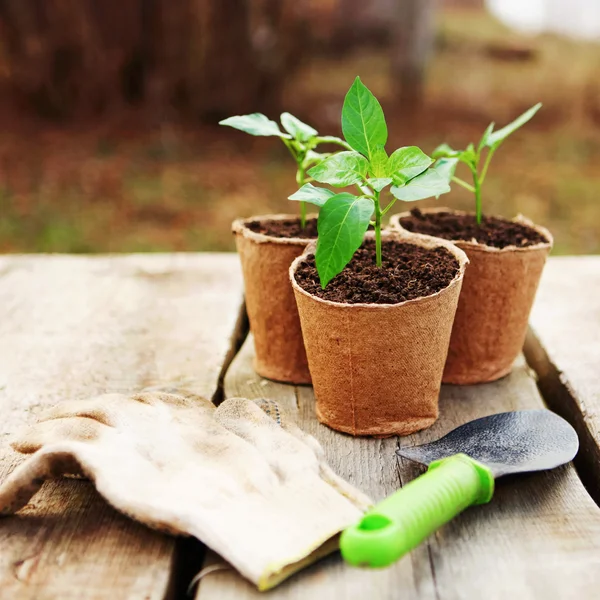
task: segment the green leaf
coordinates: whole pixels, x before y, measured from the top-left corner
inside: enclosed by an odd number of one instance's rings
[[[384,147],[381,145],[377,145],[374,149],[371,157],[369,170],[372,175],[377,178],[386,176],[386,169],[388,161],[388,157]]]
[[[491,148],[496,148],[511,134],[529,121],[537,112],[541,107],[543,103],[539,103],[529,109],[512,122],[504,127],[492,133],[487,140],[486,145]]]
[[[436,159],[441,158],[451,158],[458,157],[462,152],[455,150],[445,143],[443,143],[434,150],[432,154],[432,158]]]
[[[299,120],[299,119],[287,112],[283,112],[280,117],[282,125],[286,131],[299,141],[304,142],[318,135],[318,133],[315,129]]]
[[[441,176],[449,183],[454,175],[458,161],[458,158],[442,158],[437,161],[432,169],[435,171]]]
[[[327,200],[335,195],[335,192],[325,188],[316,187],[309,183],[303,185],[300,189],[287,198],[290,200],[305,201],[321,207],[325,204]]]
[[[396,184],[401,185],[412,179],[423,172],[433,163],[432,159],[416,146],[398,148],[390,157],[388,162],[386,175],[391,176]]]
[[[305,157],[304,162],[304,167],[306,168],[312,165],[315,165],[321,162],[330,156],[331,156],[331,153],[319,153],[312,150],[308,150]]]
[[[388,185],[393,182],[393,178],[369,178],[369,184],[378,192],[379,192]]]
[[[342,110],[342,131],[347,142],[356,150],[371,159],[376,146],[385,146],[388,135],[384,114],[379,102],[366,86],[362,83],[359,77],[357,77],[346,95]]]
[[[291,137],[289,134],[281,132],[277,123],[267,118],[264,114],[258,113],[253,113],[248,115],[230,117],[219,122],[219,124],[232,127],[255,136],[275,136],[290,139]]]
[[[311,168],[307,173],[318,182],[325,183],[338,187],[356,184],[362,182],[367,173],[369,164],[366,158],[357,152],[351,151],[342,151],[331,156],[319,164]]]
[[[338,137],[334,136],[318,136],[315,141],[318,144],[324,143],[325,144],[329,143],[343,146],[344,147],[349,150],[352,150],[352,147],[344,140]]]
[[[348,193],[341,193],[333,196],[327,201],[320,211],[318,221],[318,237],[315,257],[316,265],[322,288],[325,288],[329,281],[343,270],[362,243],[374,209],[374,203],[370,198],[358,197]]]
[[[465,150],[458,154],[458,159],[469,166],[475,168],[477,161],[477,155],[473,144],[471,142]]]
[[[447,179],[434,169],[429,169],[411,180],[403,186],[392,186],[390,191],[397,199],[405,201],[416,201],[435,196],[436,197],[450,191],[450,186]]]
[[[494,121],[488,125],[479,143],[478,148],[478,152],[482,152],[481,151],[486,145],[491,134],[492,134],[495,125]]]

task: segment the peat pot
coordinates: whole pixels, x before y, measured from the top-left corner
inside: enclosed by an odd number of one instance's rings
[[[480,243],[474,240],[452,240],[455,245],[465,252],[469,260],[460,297],[451,337],[447,361],[444,370],[443,383],[470,384],[494,381],[509,373],[515,360],[522,349],[528,325],[529,316],[545,262],[553,244],[553,238],[549,231],[520,216],[513,220],[540,235],[543,240],[532,245],[520,247],[513,245],[500,248]],[[390,228],[403,232],[402,220],[411,217],[411,212],[392,216]],[[441,208],[420,211],[424,215],[447,213],[462,215],[472,214]]]
[[[276,381],[295,384],[307,384],[311,382],[296,304],[289,278],[289,268],[293,260],[301,254],[311,239],[296,237],[277,237],[255,232],[249,227],[253,224],[274,221],[297,221],[296,215],[265,215],[233,221],[232,228],[241,262],[245,288],[245,298],[250,327],[253,333],[255,348],[254,368],[259,375]]]
[[[467,260],[466,255],[451,243],[427,236],[385,231],[382,235],[384,257],[387,244],[394,240],[428,248],[444,247],[457,259],[458,267],[450,283],[438,293],[394,304],[350,304],[322,299],[302,288],[296,278],[297,270],[315,252],[316,244],[312,242],[302,255],[294,260],[290,269],[290,276],[296,298],[314,389],[318,419],[331,428],[354,435],[370,435],[377,436],[406,435],[430,426],[438,418],[438,397],[452,326]],[[365,239],[373,238],[373,232],[368,232]]]

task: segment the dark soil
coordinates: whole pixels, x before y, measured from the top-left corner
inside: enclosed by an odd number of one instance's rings
[[[412,232],[430,235],[449,240],[476,241],[491,247],[502,248],[510,246],[525,247],[547,242],[546,238],[535,230],[525,225],[500,218],[483,216],[481,225],[477,225],[475,214],[459,215],[447,212],[429,213],[423,213],[418,209],[413,209],[409,217],[400,218],[401,225],[407,230]]]
[[[318,234],[317,231],[317,218],[312,218],[307,220],[304,230],[301,226],[299,217],[290,219],[278,220],[253,221],[246,223],[247,227],[254,232],[279,238],[297,238],[316,239]]]
[[[378,268],[375,263],[375,244],[373,240],[367,240],[358,250],[349,264],[343,271],[330,281],[324,291],[321,287],[315,264],[314,255],[309,255],[306,262],[300,265],[296,273],[296,282],[305,290],[315,296],[330,301],[350,304],[361,303],[394,304],[421,297],[431,295],[447,287],[457,274],[459,264],[455,257],[445,248],[428,249],[410,244],[393,241],[384,241],[382,249],[383,261],[382,267]]]

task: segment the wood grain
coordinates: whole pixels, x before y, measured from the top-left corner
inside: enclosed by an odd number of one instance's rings
[[[83,398],[106,392],[125,392],[151,386],[186,387],[211,398],[217,392],[222,368],[230,355],[231,339],[238,316],[243,287],[235,255],[150,255],[84,258],[60,256],[5,257],[0,260],[0,480],[23,459],[9,448],[9,436],[35,419],[38,412],[62,400]],[[0,519],[0,597],[19,600],[82,599],[158,599],[170,596],[176,583],[172,578],[178,540],[152,531],[114,512],[86,481],[64,480],[47,483],[29,506],[14,517]]]
[[[392,567],[381,571],[352,569],[341,562],[339,555],[331,556],[294,577],[269,594],[271,600],[322,599],[447,599],[482,598],[491,599],[576,598],[591,599],[597,596],[600,561],[600,511],[584,489],[571,464],[550,472],[505,479],[499,482],[494,500],[489,505],[470,509]],[[421,472],[407,461],[398,462],[394,454],[397,443],[411,445],[436,439],[456,426],[472,419],[502,411],[539,408],[543,405],[531,373],[521,359],[511,375],[495,383],[469,387],[443,386],[441,401],[441,418],[428,430],[399,440],[354,438],[330,430],[316,422],[312,388],[287,386],[259,379],[251,370],[252,346],[250,337],[225,377],[225,396],[272,397],[295,414],[301,427],[320,439],[332,468],[378,501]],[[231,569],[208,571],[199,584],[196,600],[254,599],[261,595]],[[207,565],[223,563],[215,554],[207,558]]]
[[[600,256],[594,257],[566,257],[552,258],[548,263],[544,272],[531,318],[531,329],[526,340],[525,351],[528,362],[536,370],[539,380],[539,386],[546,400],[553,409],[571,422],[578,432],[581,442],[581,449],[575,462],[583,480],[596,502],[600,502]]]

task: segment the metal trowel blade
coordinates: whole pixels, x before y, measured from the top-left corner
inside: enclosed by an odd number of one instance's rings
[[[427,465],[434,461],[462,452],[490,468],[496,478],[503,475],[551,469],[571,461],[577,453],[579,444],[576,432],[569,423],[551,411],[542,409],[500,413],[471,421],[453,430],[439,440],[419,446],[398,449],[397,454],[408,459]]]

